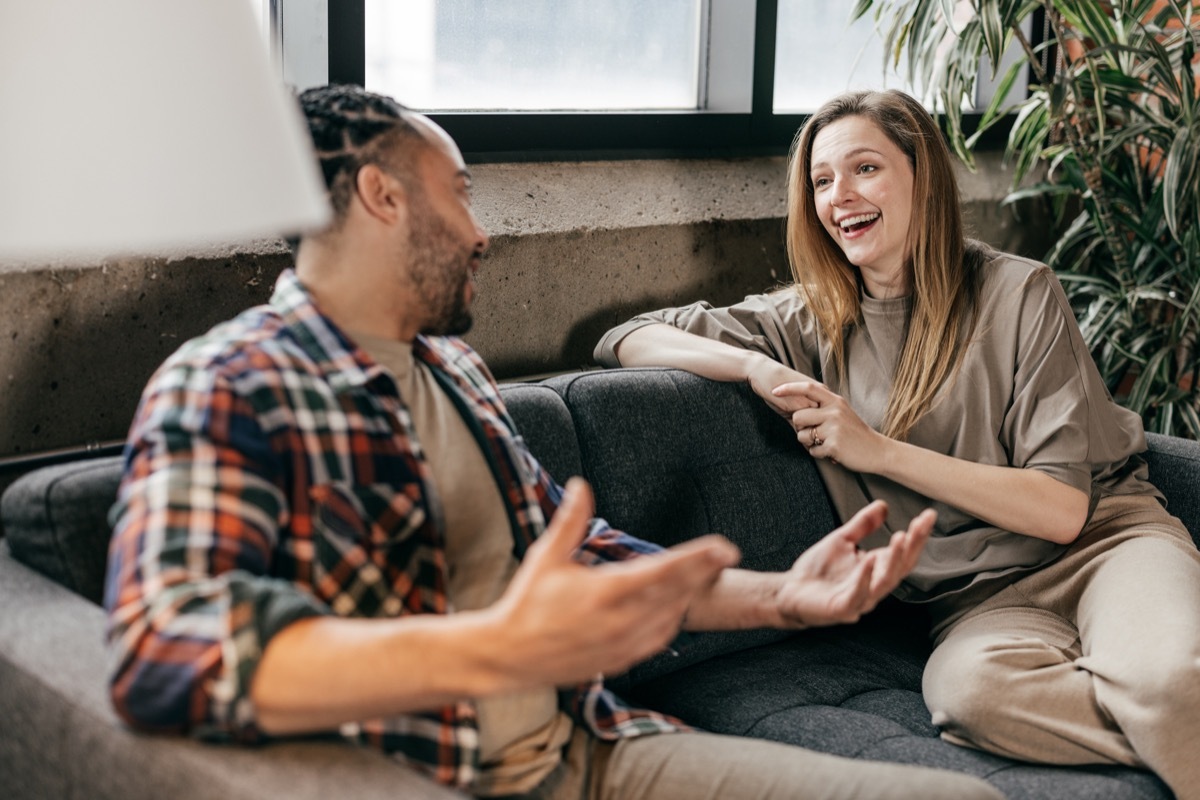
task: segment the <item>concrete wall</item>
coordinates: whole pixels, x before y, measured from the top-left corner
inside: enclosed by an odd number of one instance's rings
[[[468,337],[503,380],[589,367],[593,345],[603,331],[639,311],[703,299],[722,305],[789,279],[783,243],[784,158],[733,160],[478,165],[473,168],[477,212],[494,239],[480,275],[475,327]],[[0,459],[122,439],[146,379],[161,360],[188,338],[268,296],[274,279],[290,260],[283,243],[270,240],[211,252],[114,261],[87,267],[0,265]],[[1046,225],[1022,223],[998,205],[1009,179],[999,171],[998,159],[985,157],[979,174],[962,174],[964,205],[974,234],[1002,248],[1040,258],[1046,249]]]

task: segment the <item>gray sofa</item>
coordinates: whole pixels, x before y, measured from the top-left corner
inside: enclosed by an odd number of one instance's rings
[[[119,725],[106,700],[101,593],[107,531],[105,517],[119,479],[119,458],[61,464],[26,475],[6,492],[0,505],[7,538],[0,550],[0,783],[4,798],[458,797],[378,754],[320,738],[243,748],[136,734]],[[836,522],[815,468],[786,425],[741,385],[714,383],[671,369],[593,371],[504,388],[505,399],[530,447],[559,480],[583,473],[595,486],[599,513],[617,526],[667,545],[710,531],[722,532],[741,546],[746,567],[781,570]],[[855,626],[787,634],[765,631],[693,636],[673,655],[658,656],[611,680],[617,689],[635,701],[673,713],[704,729],[783,741],[846,756],[933,765],[983,776],[1012,798],[1170,798],[1167,788],[1150,773],[1115,767],[1052,768],[1029,765],[949,745],[938,739],[920,694],[920,675],[928,652],[921,610],[889,602]],[[1152,476],[1191,531],[1200,530],[1200,444],[1151,435],[1149,458]]]

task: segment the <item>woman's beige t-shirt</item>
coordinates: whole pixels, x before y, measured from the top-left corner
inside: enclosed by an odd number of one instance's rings
[[[976,463],[1036,469],[1091,495],[1091,509],[1102,494],[1159,494],[1148,482],[1145,463],[1136,455],[1147,448],[1140,417],[1112,401],[1085,345],[1061,285],[1048,266],[1001,253],[984,264],[977,322],[959,373],[939,393],[936,404],[910,431],[909,443]],[[613,350],[622,338],[639,327],[658,322],[768,355],[820,381],[845,398],[867,424],[880,429],[906,329],[910,298],[879,300],[862,298],[863,322],[848,335],[846,375],[837,375],[829,360],[829,348],[797,290],[748,297],[733,307],[715,309],[704,302],[642,315],[608,332],[596,348],[596,361],[609,366],[619,365]],[[854,473],[823,458],[816,461],[839,516],[845,519],[874,499],[885,499],[891,506],[887,526],[867,543],[884,543],[892,530],[904,529],[923,508],[932,507],[939,513],[936,528],[915,570],[896,593],[902,600],[923,601],[955,593],[980,580],[1021,573],[1046,564],[1062,552],[1063,546],[996,528],[949,505],[935,501],[878,475]]]

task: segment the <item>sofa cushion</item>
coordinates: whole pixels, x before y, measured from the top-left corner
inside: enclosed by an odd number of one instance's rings
[[[1058,800],[1062,798],[1106,798],[1110,800],[1169,800],[1171,793],[1152,773],[1121,767],[1052,767],[1032,765],[942,742],[921,696],[921,678],[928,647],[922,620],[915,609],[889,601],[856,625],[801,632],[788,640],[747,650],[734,651],[639,684],[626,694],[632,701],[676,715],[701,728],[721,733],[768,739],[843,756],[947,768],[985,778],[1012,800]]]
[[[112,456],[50,466],[25,475],[8,488],[0,502],[4,532],[13,557],[95,603],[101,603],[110,530],[107,521],[107,514],[115,499],[122,468],[122,456]]]

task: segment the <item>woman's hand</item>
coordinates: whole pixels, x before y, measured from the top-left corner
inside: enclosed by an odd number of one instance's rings
[[[827,458],[853,471],[882,476],[932,500],[940,501],[1002,529],[1060,544],[1069,544],[1078,536],[1088,517],[1089,494],[1036,469],[979,463],[947,455],[887,437],[871,428],[852,410],[846,400],[819,383],[807,380],[776,386],[772,392],[783,401],[798,405],[789,418],[799,441],[814,458]],[[1012,503],[1013,496],[1022,498],[1022,503]]]
[[[781,405],[790,405],[793,409],[790,420],[799,442],[816,458],[827,458],[853,471],[872,473],[878,472],[885,449],[892,441],[863,422],[845,399],[822,384],[811,380],[803,380],[775,386],[772,393]]]

